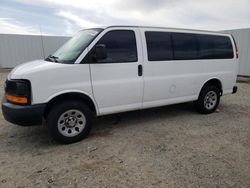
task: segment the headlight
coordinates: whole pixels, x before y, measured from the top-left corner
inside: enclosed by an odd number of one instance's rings
[[[27,80],[8,80],[6,81],[5,90],[5,96],[7,100],[8,101],[12,103],[21,104],[25,105],[26,104],[30,104],[31,93],[31,89],[30,82]]]

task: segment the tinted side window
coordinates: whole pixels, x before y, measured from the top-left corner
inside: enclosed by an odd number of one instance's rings
[[[107,33],[99,40],[97,44],[103,44],[106,46],[107,52],[107,58],[103,60],[98,60],[98,63],[109,63],[130,62],[136,62],[137,60],[137,51],[135,35],[134,31],[128,30],[118,30],[114,31],[111,31]]]
[[[202,59],[222,59],[233,58],[234,55],[231,41],[229,37],[222,36],[204,35],[197,35],[197,37],[199,44],[199,58]]]
[[[166,32],[145,32],[147,46],[148,60],[151,61],[157,61],[172,60],[173,58],[173,54],[171,42],[171,34]]]
[[[198,46],[196,38],[194,34],[184,33],[173,33],[172,35],[173,41],[174,55],[174,59],[177,60],[182,60],[197,59],[198,57]]]

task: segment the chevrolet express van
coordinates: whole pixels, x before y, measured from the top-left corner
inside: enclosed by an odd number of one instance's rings
[[[20,125],[31,125],[40,124],[44,119],[51,134],[55,139],[64,143],[70,143],[78,141],[86,137],[90,131],[93,117],[128,111],[194,101],[194,105],[198,112],[208,114],[215,111],[222,95],[231,94],[237,92],[236,81],[238,66],[238,51],[232,35],[211,32],[179,29],[128,26],[111,26],[113,27],[88,29],[79,32],[58,50],[44,60],[37,60],[20,65],[13,69],[8,76],[5,86],[5,94],[2,104],[2,111],[6,120],[12,123]]]

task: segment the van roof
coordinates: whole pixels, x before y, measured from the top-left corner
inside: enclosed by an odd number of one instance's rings
[[[231,34],[227,34],[219,31],[213,31],[203,30],[193,29],[179,28],[163,27],[147,26],[134,26],[126,25],[128,26],[124,25],[114,25],[110,26],[104,27],[104,29],[116,27],[127,27],[142,28],[157,29],[163,29],[176,30],[185,31],[202,32],[209,33],[218,34],[229,35]]]

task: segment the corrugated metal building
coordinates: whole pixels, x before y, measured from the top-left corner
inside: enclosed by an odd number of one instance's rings
[[[16,35],[0,34],[0,68],[12,68],[17,65],[30,60],[39,59],[46,57],[50,54],[54,52],[59,47],[69,39],[69,37],[45,36]],[[239,51],[240,55],[239,60],[239,75],[246,76],[250,76],[250,28],[248,29],[243,29],[224,31],[222,32],[233,34],[237,44]]]
[[[2,34],[0,34],[0,68],[12,68],[19,64],[32,60],[38,59],[42,59],[50,54],[54,52],[63,44],[69,39],[69,37],[49,36],[24,35]]]
[[[232,34],[234,37],[236,41],[239,52],[239,73],[237,73],[241,76],[250,76],[250,28],[246,29],[242,29],[223,31],[226,33]]]

